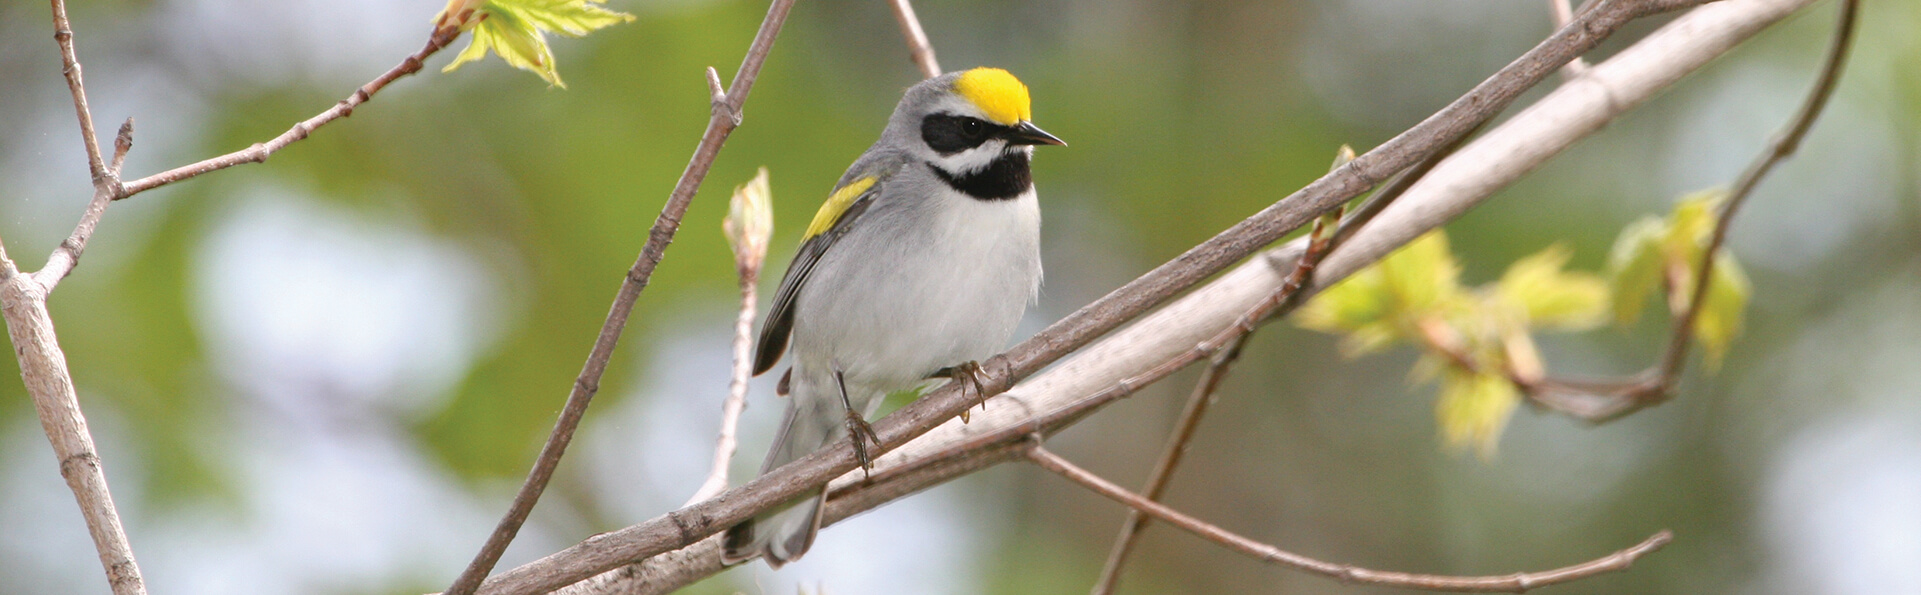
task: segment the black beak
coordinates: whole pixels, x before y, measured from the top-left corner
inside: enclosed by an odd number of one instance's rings
[[[1030,122],[1022,121],[1015,126],[1005,135],[1009,142],[1016,145],[1047,145],[1066,146],[1067,143],[1039,128]]]

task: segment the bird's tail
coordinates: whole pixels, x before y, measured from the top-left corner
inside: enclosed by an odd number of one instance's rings
[[[722,559],[729,566],[760,555],[774,568],[797,559],[810,548],[820,525],[824,490],[815,490],[730,528],[725,535]],[[780,431],[762,467],[762,474],[805,456],[826,445],[846,437],[845,412],[837,387],[831,378],[808,378],[814,375],[796,373],[794,391],[790,397]]]

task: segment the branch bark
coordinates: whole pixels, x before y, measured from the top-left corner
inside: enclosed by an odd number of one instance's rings
[[[975,401],[952,387],[937,390],[875,425],[884,445],[895,450],[882,457],[871,483],[851,487],[857,479],[838,481],[825,513],[828,522],[1019,454],[1009,443],[977,439],[1006,428],[1019,427],[1018,439],[1036,427],[1055,428],[1086,412],[1071,406],[1079,398],[1193,346],[1278,287],[1300,251],[1296,246],[1235,269],[1164,310],[1023,384],[1021,390],[962,428],[956,422],[904,449],[898,445],[957,415]],[[1240,259],[1379,180],[1447,146],[1506,106],[1518,95],[1634,18],[1696,4],[1682,1],[1628,2],[1606,0],[1578,15],[1571,24],[1437,114],[1361,158],[1072,315],[985,365],[985,389],[993,394]],[[1339,279],[1464,210],[1578,138],[1748,36],[1812,0],[1727,0],[1680,17],[1659,34],[1657,59],[1642,59],[1602,80],[1590,75],[1561,88],[1554,110],[1578,104],[1597,110],[1575,121],[1534,120],[1524,132],[1508,131],[1508,144],[1522,133],[1552,147],[1452,157],[1323,264],[1315,289]],[[488,580],[481,593],[544,593],[696,542],[855,467],[851,446],[841,442],[709,500],[586,541]],[[705,572],[684,572],[648,561],[634,575],[703,576],[719,570],[717,558],[677,556],[678,564],[701,564]],[[1431,180],[1451,161],[1455,171],[1444,183]],[[1467,183],[1461,177],[1489,176],[1490,184]],[[1423,185],[1425,199],[1412,200]]]
[[[729,135],[741,122],[741,109],[795,0],[774,0],[747,52],[727,93],[715,96],[708,125],[690,160],[649,233],[650,237],[622,282],[607,318],[554,426],[532,469],[501,521],[474,559],[446,591],[450,595],[469,595],[479,588],[531,512],[551,478],[599,386],[600,381],[637,300],[674,237],[689,205]],[[711,68],[707,70],[712,92],[718,92],[717,77]]]
[[[0,303],[22,376],[59,463],[60,472],[75,495],[114,595],[142,595],[147,591],[108,487],[100,457],[80,408],[65,357],[59,345],[46,304],[49,287],[22,273],[0,252]]]

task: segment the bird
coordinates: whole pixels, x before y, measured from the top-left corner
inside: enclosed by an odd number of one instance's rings
[[[1032,123],[1029,88],[1004,68],[980,67],[930,78],[908,88],[875,143],[846,169],[804,233],[802,243],[785,273],[758,336],[753,372],[764,375],[788,352],[790,365],[775,392],[788,396],[783,421],[761,469],[762,475],[851,435],[862,469],[873,468],[868,445],[881,446],[867,421],[890,392],[912,389],[942,377],[979,386],[979,361],[998,352],[1006,344],[1041,285],[1040,212],[1029,166],[1034,146],[1067,144]],[[732,565],[760,556],[774,569],[799,558],[811,547],[820,526],[824,487],[730,527],[723,542],[723,562]]]

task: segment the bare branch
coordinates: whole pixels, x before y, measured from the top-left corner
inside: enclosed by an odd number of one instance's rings
[[[909,0],[888,0],[901,29],[903,37],[910,50],[911,58],[920,69],[925,78],[933,78],[941,75],[943,71],[939,65],[933,49]]]
[[[1291,552],[1235,534],[1128,491],[1079,467],[1036,444],[1027,452],[1027,458],[1037,465],[1131,508],[1218,544],[1263,561],[1331,578],[1341,582],[1435,591],[1475,592],[1524,592],[1532,589],[1627,569],[1639,558],[1672,542],[1672,534],[1664,529],[1635,546],[1583,563],[1546,571],[1493,576],[1446,576],[1375,570],[1319,560]]]
[[[366,102],[393,81],[420,71],[426,59],[457,39],[461,32],[457,27],[437,28],[424,47],[385,73],[364,85],[330,108],[313,117],[301,122],[269,141],[253,145],[248,148],[144,177],[125,184],[124,190],[115,200],[126,198],[158,187],[238,165],[264,162],[273,154],[291,144],[305,138],[318,128],[336,120],[350,116],[356,107]]]
[[[991,395],[1005,391],[1010,385],[1261,248],[1380,180],[1441,150],[1508,105],[1519,94],[1636,17],[1701,3],[1697,0],[1603,0],[1560,31],[1427,120],[1342,168],[1050,327],[1006,353],[984,363],[984,390]],[[630,527],[606,533],[488,580],[481,592],[492,594],[545,592],[693,543],[855,468],[851,444],[842,441],[713,498]],[[1082,394],[1064,386],[1111,385],[1113,376],[1064,377],[1094,368],[1131,373],[1166,359],[1166,349],[1187,350],[1222,326],[1187,320],[1188,328],[1148,327],[1166,337],[1137,335],[1145,320],[1120,333],[1136,342],[1097,352],[1111,361],[1088,362],[1089,352],[1052,369],[1053,389],[1030,381],[1034,392],[1023,390],[1020,396],[1049,395],[1050,403],[1078,401]],[[970,442],[975,430],[944,430],[924,448],[897,448],[978,402],[978,395],[949,386],[934,391],[875,424],[882,444],[897,451],[881,457],[895,462],[945,452],[955,443]],[[1708,45],[1734,42],[1811,0],[1726,0],[1675,21],[1692,25],[1686,35]],[[1183,299],[1208,298],[1205,309],[1232,319],[1275,290],[1286,271],[1268,266],[1267,259],[1230,273]],[[1429,229],[1454,215],[1428,204],[1419,218],[1399,217],[1392,230],[1382,218],[1328,257],[1315,288],[1385,254],[1357,244]],[[1001,427],[1063,424],[1086,411],[1052,403],[1045,407],[998,406],[974,418],[979,432]],[[1649,95],[1700,64],[1688,57],[1673,57],[1638,82]],[[1500,173],[1490,191],[1552,154],[1552,150],[1510,150],[1504,161],[1521,169]],[[991,456],[934,459],[918,469],[991,464]],[[893,489],[908,490],[939,480],[940,474],[907,474]],[[1382,216],[1409,209],[1414,189]],[[1608,82],[1584,82],[1589,92],[1609,92]],[[993,451],[998,446],[990,440],[968,454]],[[1470,203],[1481,198],[1464,191],[1453,199]],[[1449,191],[1483,189],[1473,183]],[[1633,104],[1634,93],[1626,93],[1623,106]],[[1535,134],[1559,134],[1552,126]],[[1555,141],[1570,144],[1576,133]],[[1339,269],[1329,268],[1350,254]]]
[[[64,355],[59,346],[46,305],[47,289],[30,275],[10,274],[0,287],[0,303],[25,384],[59,462],[60,471],[77,499],[114,595],[143,595],[146,589],[109,491],[100,458],[82,414]],[[16,272],[10,261],[3,266],[7,273]]]
[[[742,107],[795,0],[774,0],[747,52],[724,101],[715,103],[708,125],[694,153],[650,231],[648,240],[623,281],[607,318],[551,432],[527,478],[507,512],[469,566],[446,591],[451,595],[469,595],[479,587],[524,523],[548,483],[595,393],[633,307],[677,232],[686,211],[728,136],[740,123]]]

